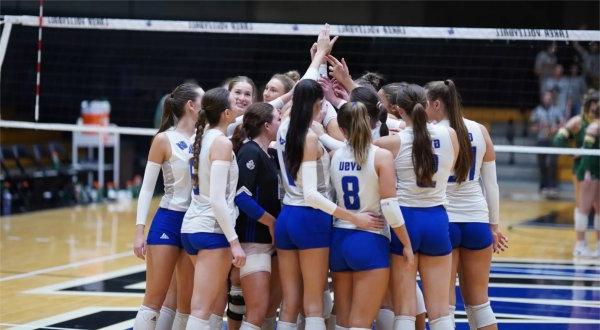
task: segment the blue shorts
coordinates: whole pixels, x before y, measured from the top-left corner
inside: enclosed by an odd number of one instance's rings
[[[200,250],[207,249],[213,249],[226,248],[230,246],[224,234],[216,233],[211,233],[199,232],[197,233],[181,233],[181,239],[182,243],[185,250],[189,255],[196,255]]]
[[[390,244],[386,236],[365,231],[333,227],[333,231],[329,257],[330,269],[334,272],[359,271],[363,271],[381,268],[389,268],[390,264]]]
[[[401,211],[404,218],[406,227],[412,246],[413,252],[429,256],[442,256],[450,254],[452,250],[449,234],[449,222],[447,212],[442,205],[433,207],[401,207]],[[391,253],[398,255],[403,255],[403,246],[392,230]]]
[[[183,248],[181,241],[181,237],[180,233],[183,219],[185,212],[171,210],[163,208],[158,208],[153,218],[147,237],[147,245],[169,245]]]
[[[301,250],[305,249],[329,247],[331,241],[332,225],[332,216],[320,210],[311,207],[283,205],[282,209],[275,224],[275,245],[277,249],[290,250]]]
[[[480,250],[489,247],[493,241],[492,232],[489,223],[476,222],[460,223],[451,223],[449,225],[449,231],[451,243],[453,249],[460,247],[472,250]]]

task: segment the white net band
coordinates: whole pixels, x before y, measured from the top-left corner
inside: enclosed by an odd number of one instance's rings
[[[114,30],[184,32],[243,34],[253,34],[313,36],[319,34],[322,24],[294,24],[272,23],[229,22],[193,21],[153,20],[98,18],[60,17],[44,17],[43,22],[44,27],[51,28],[95,29]],[[479,28],[437,27],[384,26],[367,25],[331,25],[331,34],[339,36],[366,37],[399,38],[461,39],[490,40],[531,40],[542,41],[546,40],[565,41],[600,41],[600,31],[594,30],[535,29]],[[4,22],[26,26],[39,26],[39,16],[8,16],[4,16]]]

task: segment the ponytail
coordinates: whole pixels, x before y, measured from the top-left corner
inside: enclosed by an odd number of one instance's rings
[[[234,153],[236,154],[240,151],[239,150],[244,143],[244,142],[247,138],[247,133],[245,129],[244,129],[242,125],[238,125],[235,129],[231,138]]]
[[[379,133],[380,137],[387,136],[389,135],[389,129],[386,122],[387,122],[388,114],[386,110],[381,108],[378,118],[381,124],[380,126]]]
[[[444,105],[450,126],[456,131],[459,144],[459,152],[454,169],[454,174],[457,183],[461,183],[467,180],[473,159],[473,156],[469,134],[463,119],[461,100],[453,81],[449,79],[442,81],[436,81],[426,84],[427,96],[430,102],[440,100]]]
[[[361,166],[365,164],[367,160],[369,148],[372,142],[371,133],[370,118],[366,106],[360,102],[350,102],[343,105],[338,112],[338,123],[341,129],[346,132],[349,145],[350,145],[353,151],[356,162]]]
[[[435,172],[435,156],[433,152],[431,139],[427,127],[427,115],[422,104],[418,103],[414,105],[411,113],[411,117],[413,124],[413,134],[414,134],[412,150],[412,159],[417,181],[417,185],[421,187],[429,187],[433,185],[433,180],[432,178]]]
[[[189,101],[195,102],[202,92],[198,84],[186,82],[178,86],[169,94],[164,97],[162,117],[161,118],[161,123],[157,134],[165,131],[172,127],[176,124],[176,120],[178,120],[185,114],[185,104]]]
[[[198,176],[199,170],[199,157],[203,135],[205,129],[206,123],[206,115],[204,110],[201,110],[198,116],[198,119],[196,123],[196,131],[195,138],[193,146],[193,158],[191,159],[192,165],[192,181],[193,187],[198,188],[199,186]]]

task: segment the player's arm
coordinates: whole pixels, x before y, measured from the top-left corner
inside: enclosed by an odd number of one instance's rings
[[[600,131],[600,126],[598,122],[594,122],[587,127],[582,148],[585,149],[593,149],[595,143],[598,138]],[[599,157],[597,156],[585,155],[581,157],[581,165],[584,170],[585,175],[584,177],[586,181],[591,179],[591,172],[593,164],[593,157]]]
[[[579,130],[581,126],[581,116],[575,116],[568,120],[566,124],[558,130],[557,134],[554,136],[553,143],[555,146],[562,147],[568,147],[569,142]]]
[[[134,245],[134,252],[137,257],[144,259],[145,253],[145,247],[144,230],[156,184],[161,168],[161,164],[170,157],[170,149],[168,136],[163,132],[156,135],[153,140],[149,151],[148,158],[144,174],[142,185],[138,199],[136,217],[136,227]]]
[[[414,256],[411,243],[405,224],[404,219],[398,201],[396,193],[396,174],[393,161],[392,153],[385,149],[380,148],[376,150],[375,159],[375,167],[379,180],[380,205],[383,214],[395,234],[403,245],[403,255],[409,263],[414,263]]]
[[[300,168],[302,179],[302,186],[305,203],[310,206],[332,215],[338,218],[351,222],[360,228],[372,230],[377,230],[383,228],[383,222],[379,219],[368,213],[353,213],[339,206],[321,194],[317,188],[318,184],[317,179],[317,160],[320,156],[321,149],[318,144],[318,138],[315,133],[309,131],[306,136],[303,154],[303,160]]]

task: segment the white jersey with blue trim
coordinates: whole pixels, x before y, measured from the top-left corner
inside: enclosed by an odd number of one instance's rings
[[[457,185],[456,178],[452,175],[449,179],[447,190],[448,205],[446,207],[450,222],[489,222],[489,213],[487,204],[480,183],[480,179],[481,169],[486,151],[486,142],[479,123],[463,118],[470,139],[472,152],[472,160],[467,180]],[[448,120],[443,120],[438,124],[447,127],[450,125]]]
[[[447,204],[446,187],[452,168],[454,161],[454,150],[448,128],[440,125],[427,124],[427,128],[432,142],[432,146],[435,156],[434,160],[436,169],[435,173],[432,178],[433,182],[432,186],[428,187],[421,187],[417,185],[415,170],[413,164],[412,154],[413,146],[413,127],[408,127],[403,130],[397,135],[401,143],[400,149],[394,161],[397,174],[397,193],[400,206],[415,207],[430,207]]]
[[[290,122],[288,117],[281,124],[277,134],[277,143],[276,147],[277,151],[278,159],[280,165],[282,182],[285,192],[283,200],[283,204],[297,206],[310,206],[305,202],[302,187],[302,174],[300,169],[297,174],[297,179],[292,178],[285,163],[285,147],[286,137]],[[317,165],[317,191],[326,197],[331,200],[330,187],[330,172],[329,174],[330,156],[319,141],[319,145],[323,151],[323,155],[316,161]]]
[[[186,211],[190,205],[192,184],[189,169],[189,161],[192,157],[192,151],[193,141],[173,129],[164,131],[170,143],[171,157],[161,164],[164,184],[164,194],[160,202],[160,207],[176,211]]]
[[[190,206],[184,217],[181,230],[182,233],[195,233],[199,232],[214,233],[224,233],[218,223],[211,207],[210,194],[210,171],[212,163],[209,156],[210,149],[215,139],[220,136],[224,135],[219,129],[207,129],[203,135],[199,157],[198,176],[199,186],[192,189],[192,201]],[[226,191],[226,199],[228,207],[231,213],[230,219],[234,222],[233,227],[238,214],[238,209],[234,202],[236,192],[238,176],[238,166],[234,153],[229,170],[228,175]]]
[[[379,188],[379,178],[375,168],[375,154],[378,147],[371,145],[365,164],[360,165],[356,162],[353,151],[350,145],[346,144],[344,147],[336,151],[332,157],[330,169],[331,179],[338,205],[354,213],[370,212],[378,215],[385,221],[381,211]],[[356,227],[353,223],[340,219],[334,219],[334,226],[340,228],[363,230]],[[385,225],[383,229],[379,230],[368,230],[371,232],[383,235],[390,239],[389,225]]]

